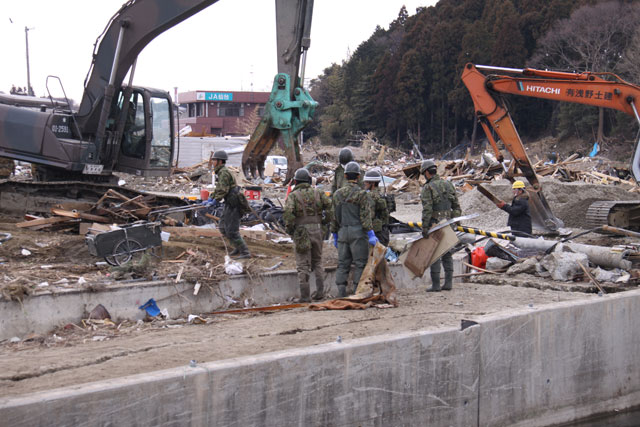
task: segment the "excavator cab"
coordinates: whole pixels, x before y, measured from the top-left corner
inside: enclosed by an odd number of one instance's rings
[[[165,176],[169,173],[172,159],[174,146],[173,141],[174,128],[171,99],[168,93],[152,89],[135,87],[130,91],[125,90],[121,92],[117,102],[117,111],[120,118],[122,131],[115,133],[120,135],[118,143],[113,144],[117,150],[117,160],[114,169],[120,171],[137,175],[150,176]]]

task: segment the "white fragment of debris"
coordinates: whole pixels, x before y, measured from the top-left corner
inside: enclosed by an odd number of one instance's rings
[[[46,282],[42,282],[37,285],[37,286],[42,288],[43,287],[48,287],[49,285],[49,283],[45,281]]]
[[[92,341],[103,341],[107,338],[106,336],[98,335],[92,337]]]
[[[231,275],[235,275],[242,274],[243,270],[243,266],[240,262],[231,260],[231,258],[227,255],[225,255],[225,270],[226,274]]]
[[[189,314],[187,320],[189,324],[202,324],[207,323],[206,319],[203,318],[197,315],[195,315]]]
[[[228,296],[224,295],[224,299],[231,304],[234,304],[238,302],[239,301],[235,300],[232,298]]]
[[[21,341],[22,340],[18,337],[13,337],[8,341],[11,343],[17,343]]]
[[[251,230],[263,231],[266,229],[264,224],[260,223],[261,224],[256,224],[248,228],[244,228],[246,229]]]
[[[250,306],[250,304],[249,299],[245,299],[244,302],[244,306],[245,308]]]
[[[118,182],[118,186],[124,186],[126,183],[126,181],[122,179],[121,178]]]
[[[289,237],[280,237],[270,240],[273,241],[275,243],[293,243],[293,240]]]
[[[43,265],[39,268],[44,269],[49,269],[53,268],[53,265]]]
[[[96,267],[97,266],[100,266],[107,265],[107,262],[105,261],[97,261],[99,262],[95,262]]]
[[[79,277],[77,283],[79,284],[83,284],[87,283],[86,279],[83,278],[85,277]]]
[[[630,273],[626,272],[625,272],[614,282],[618,283],[622,283],[624,284],[628,283],[631,277]]]
[[[28,249],[24,249],[24,247],[21,251],[21,254],[24,256],[28,256],[32,254]]]
[[[164,242],[168,242],[170,238],[170,233],[163,231],[162,230],[160,234],[161,236],[161,240]]]
[[[198,281],[194,286],[193,296],[194,295],[195,297],[198,293],[201,287],[201,285]]]
[[[161,316],[166,319],[170,319],[170,316],[167,308],[162,308],[160,312]]]
[[[35,242],[36,246],[37,246],[41,248],[45,248],[49,246],[49,243],[47,242],[41,242],[37,241]]]
[[[65,284],[69,283],[69,280],[65,278],[63,278],[55,282],[53,283],[55,284]]]

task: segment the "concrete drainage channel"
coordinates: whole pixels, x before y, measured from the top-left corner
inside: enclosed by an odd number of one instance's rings
[[[594,414],[634,407],[640,402],[640,330],[637,326],[637,314],[640,310],[640,289],[592,300],[557,303],[535,310],[527,309],[505,314],[486,316],[463,322],[461,328],[379,336],[181,367],[16,397],[0,398],[0,417],[6,425],[180,425],[391,425],[544,426],[567,422]],[[298,290],[294,271],[266,274],[258,286],[239,276],[221,283],[219,295],[192,295],[193,285],[155,282],[131,285],[117,285],[105,291],[43,296],[25,301],[24,309],[15,310],[3,305],[2,333],[30,322],[38,329],[77,320],[84,309],[98,303],[108,306],[114,317],[142,317],[136,306],[153,296],[175,316],[210,311],[224,304],[224,295],[238,298],[251,296],[258,305],[284,301]],[[423,280],[410,280],[401,266],[392,267],[397,283],[405,288],[425,287]],[[176,293],[189,296],[190,304]],[[332,271],[326,283],[333,283]]]
[[[334,343],[178,368],[18,397],[0,399],[0,417],[6,425],[24,426],[41,425],[170,425],[386,425],[481,426],[546,426],[616,409],[630,408],[640,402],[640,330],[637,326],[637,314],[640,310],[640,289],[591,301],[557,303],[537,311],[523,310],[505,315],[487,316],[465,324],[466,328],[359,339],[348,343]]]

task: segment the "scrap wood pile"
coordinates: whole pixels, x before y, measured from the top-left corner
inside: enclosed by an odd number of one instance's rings
[[[46,218],[33,215],[26,215],[27,221],[17,223],[16,227],[34,230],[46,230],[62,232],[67,231],[83,231],[79,224],[102,223],[109,223],[124,224],[149,219],[149,213],[170,207],[166,205],[159,205],[154,195],[140,195],[130,198],[110,188],[96,203],[78,202],[61,204],[51,208],[51,216]],[[167,218],[169,225],[175,225],[175,221]]]
[[[564,160],[553,163],[537,160],[533,165],[536,174],[540,176],[554,178],[564,182],[571,182],[580,181],[592,184],[615,185],[622,185],[631,192],[640,192],[640,187],[634,182],[627,167],[612,167],[606,162],[596,158],[581,157],[576,152]],[[507,171],[491,154],[485,151],[480,162],[471,161],[468,154],[464,159],[452,161],[439,162],[438,172],[440,176],[455,182],[460,181],[465,189],[471,189],[470,185],[485,183],[505,178]],[[413,165],[402,169],[407,177],[415,177],[419,171],[419,165]],[[505,166],[509,166],[513,162],[505,161]]]

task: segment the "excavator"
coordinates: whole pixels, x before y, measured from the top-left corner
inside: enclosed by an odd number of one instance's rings
[[[96,41],[89,71],[84,84],[84,91],[78,110],[74,111],[66,95],[62,99],[46,98],[0,94],[0,158],[30,162],[36,166],[37,180],[43,182],[60,181],[89,183],[110,182],[114,170],[141,176],[166,176],[170,174],[174,155],[174,105],[167,91],[132,85],[139,53],[157,36],[211,5],[218,0],[129,0],[114,14]],[[285,145],[291,174],[301,164],[297,136],[311,120],[317,104],[302,86],[306,53],[309,47],[313,0],[275,0],[277,29],[278,71],[264,116],[250,140],[243,157],[243,170],[262,174],[265,157],[281,136]],[[47,79],[47,92],[50,82],[55,84],[56,77],[50,75]]]
[[[541,70],[529,68],[521,69],[479,65],[467,63],[462,74],[462,79],[472,98],[476,115],[499,161],[503,162],[504,158],[493,136],[494,131],[513,158],[506,176],[512,180],[517,176],[522,176],[528,180],[532,187],[529,191],[532,220],[534,227],[546,231],[555,232],[565,224],[553,214],[543,194],[541,184],[519,136],[507,107],[503,94],[508,94],[583,104],[619,110],[634,117],[640,125],[638,106],[640,102],[640,88],[623,80],[615,74],[590,72],[575,73]],[[631,201],[598,201],[591,204],[587,211],[587,225],[591,228],[607,225],[624,228],[637,229],[640,225],[640,203]],[[640,180],[640,145],[636,141],[630,169],[636,181]]]

